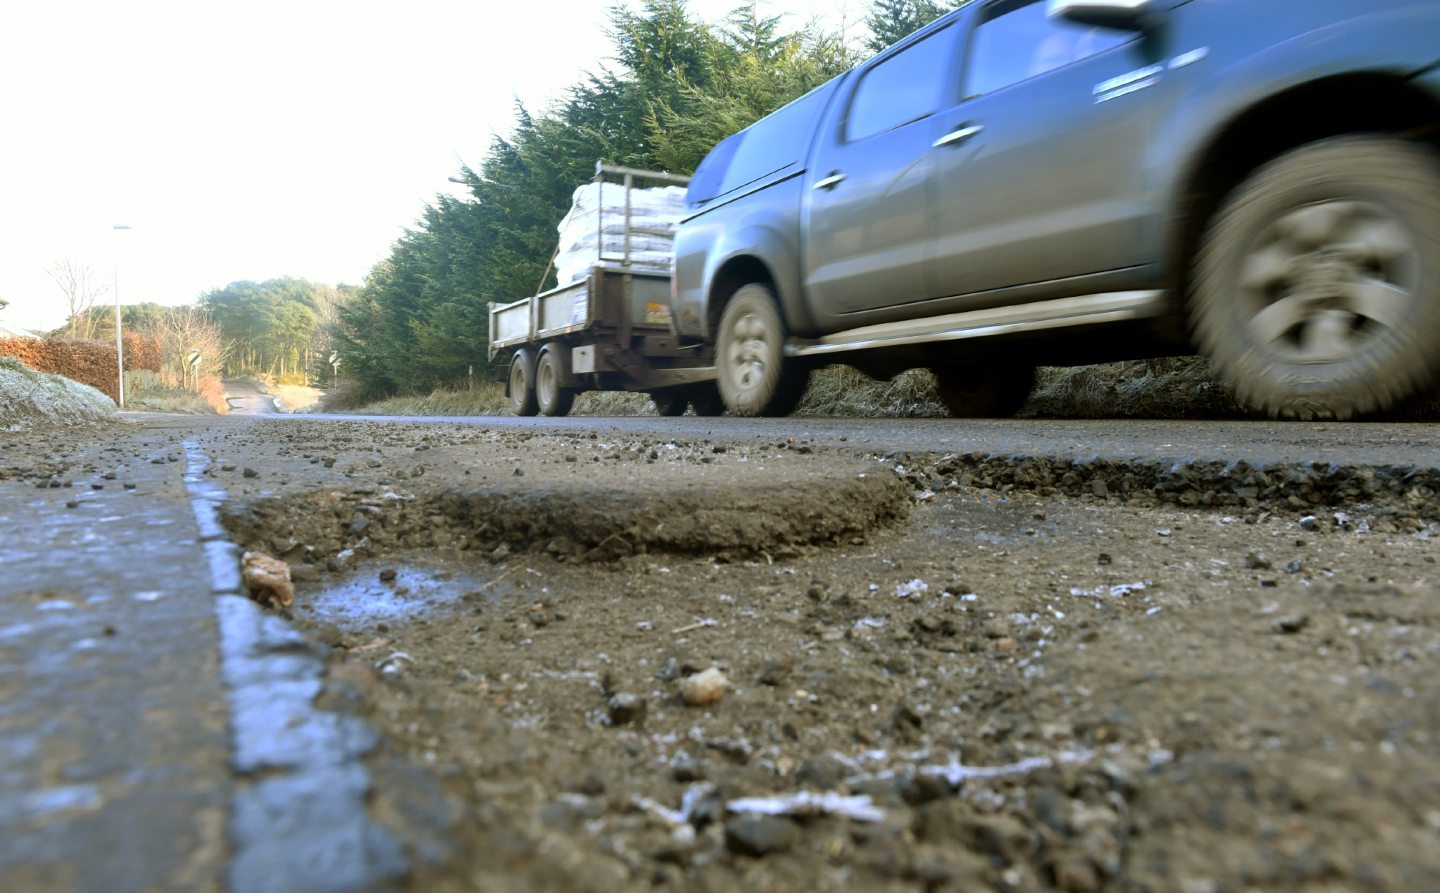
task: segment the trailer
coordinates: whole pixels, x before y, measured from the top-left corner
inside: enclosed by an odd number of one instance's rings
[[[509,354],[506,394],[517,415],[565,416],[579,393],[597,390],[647,392],[662,415],[681,415],[689,406],[699,415],[719,415],[724,409],[717,387],[713,345],[681,345],[671,321],[671,274],[637,267],[631,247],[634,236],[659,235],[631,218],[631,193],[646,183],[687,186],[688,177],[597,163],[595,182],[624,184],[623,249],[608,256],[603,250],[605,218],[601,203],[599,253],[586,278],[508,304],[489,304],[489,360]]]

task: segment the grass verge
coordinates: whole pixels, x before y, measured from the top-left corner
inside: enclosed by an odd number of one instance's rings
[[[76,424],[95,421],[113,416],[116,410],[115,404],[106,396],[94,388],[57,375],[39,372],[12,358],[0,356],[0,430],[20,430],[36,424]]]

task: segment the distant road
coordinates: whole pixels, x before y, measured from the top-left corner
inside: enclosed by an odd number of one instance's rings
[[[231,415],[261,415],[276,414],[277,410],[271,397],[262,393],[253,381],[241,379],[223,380],[225,396]]]

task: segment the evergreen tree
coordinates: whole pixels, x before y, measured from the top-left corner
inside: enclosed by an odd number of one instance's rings
[[[621,7],[611,13],[614,66],[590,74],[543,114],[533,115],[520,106],[512,134],[495,140],[479,167],[461,169],[470,194],[465,200],[439,195],[336,315],[332,336],[344,363],[341,371],[370,395],[421,391],[463,380],[469,367],[488,369],[488,304],[512,302],[555,284],[550,264],[558,238],[556,226],[571,204],[574,189],[592,179],[596,161],[690,173],[715,143],[854,65],[856,59],[839,38],[810,29],[783,34],[777,18],[761,16],[753,2],[741,6],[718,27],[691,18],[683,0],[645,0],[635,12]]]
[[[872,34],[865,44],[872,52],[879,52],[950,11],[963,5],[967,0],[891,0],[873,0],[872,11],[865,21]]]

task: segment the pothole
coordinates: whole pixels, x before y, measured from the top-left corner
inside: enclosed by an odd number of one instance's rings
[[[370,560],[358,564],[351,570],[327,577],[305,588],[305,599],[295,605],[294,612],[298,617],[332,624],[345,633],[376,633],[383,628],[446,615],[469,603],[498,603],[514,588],[503,580],[496,582],[483,581],[436,556],[421,554],[399,554],[387,560]]]
[[[278,496],[225,506],[222,522],[242,546],[278,556],[299,570],[298,577],[353,571],[358,564],[401,551],[444,549],[499,561],[506,553],[542,551],[561,561],[608,561],[651,552],[748,558],[788,556],[805,547],[862,542],[870,533],[907,517],[914,494],[894,475],[869,465],[869,471],[742,478],[733,483],[638,480],[619,488],[582,480],[454,489],[419,494],[366,486]]]

